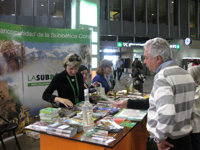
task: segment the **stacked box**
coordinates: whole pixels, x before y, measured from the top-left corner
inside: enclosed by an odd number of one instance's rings
[[[54,108],[48,107],[40,110],[40,115],[39,113],[40,117],[40,121],[42,121],[52,123],[58,120],[59,118],[59,108]]]
[[[47,129],[47,133],[49,134],[61,136],[66,137],[71,137],[75,135],[76,133],[77,135],[77,129],[76,127],[72,127],[69,125],[63,123],[57,122],[54,123],[49,125]]]

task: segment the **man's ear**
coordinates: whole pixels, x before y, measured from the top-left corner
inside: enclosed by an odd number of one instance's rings
[[[156,57],[158,63],[161,64],[163,63],[162,57],[159,55]]]

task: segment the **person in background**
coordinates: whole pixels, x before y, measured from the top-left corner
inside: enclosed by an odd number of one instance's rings
[[[110,75],[111,89],[114,89],[116,82],[115,84],[115,79],[114,75],[115,77],[114,73],[114,69],[113,66],[110,74]]]
[[[113,71],[114,81],[116,79],[117,69],[116,64],[114,64],[113,67]]]
[[[96,73],[97,73],[95,77],[93,79],[92,84],[95,84],[93,83],[98,82],[102,84],[102,87],[106,88],[105,89],[105,93],[107,94],[110,90],[112,85],[110,81],[110,74],[112,70],[112,65],[113,65],[111,61],[104,59],[102,60],[101,60],[100,64],[97,69]]]
[[[166,150],[164,149],[188,150],[192,149],[190,133],[192,132],[192,128],[191,119],[192,114],[195,92],[195,84],[193,79],[191,75],[185,70],[178,66],[176,62],[172,60],[172,53],[168,43],[165,39],[159,38],[155,38],[147,41],[144,46],[145,51],[144,52],[145,59],[144,62],[149,69],[151,71],[156,73],[154,80],[153,86],[149,100],[149,106],[147,118],[147,129],[150,134],[150,138],[147,145],[147,149],[151,149]]]
[[[200,65],[196,66],[193,66],[188,69],[188,71],[192,76],[196,84],[196,89],[195,100],[193,108],[192,120],[193,130],[191,135],[192,141],[193,150],[200,150]]]
[[[79,71],[78,72],[82,74],[84,83],[84,89],[89,89],[89,93],[92,93],[96,91],[95,89],[95,85],[96,86],[100,83],[96,82],[92,85],[90,87],[87,83],[89,75],[89,71],[87,67],[83,65],[82,64],[79,68]]]
[[[53,103],[58,103],[59,107],[71,107],[75,104],[79,102],[84,100],[84,84],[82,75],[78,71],[82,61],[80,56],[78,54],[72,53],[68,55],[67,55],[63,62],[63,66],[65,69],[65,70],[55,75],[51,82],[44,92],[42,98],[46,101]],[[54,90],[55,91],[57,91],[58,95],[53,95]]]
[[[145,78],[142,72],[143,66],[141,62],[142,61],[136,61],[134,64],[133,73],[132,71],[133,83],[134,89],[138,90],[139,92],[143,93],[143,85]]]
[[[122,56],[120,56],[116,63],[117,72],[118,80],[120,80],[122,74],[123,68],[123,61],[121,57]]]
[[[135,58],[134,62],[133,60],[131,67],[132,65],[132,73],[134,71],[135,65],[136,62],[139,61],[138,58]]]

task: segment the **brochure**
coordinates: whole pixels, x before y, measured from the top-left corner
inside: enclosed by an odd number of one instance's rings
[[[122,109],[120,112],[115,115],[114,114],[114,118],[124,118],[128,120],[135,121],[140,121],[146,116],[147,112],[146,110],[132,109]]]
[[[50,124],[47,129],[47,133],[50,134],[62,136],[67,137],[71,137],[75,135],[76,133],[77,135],[77,129],[76,127],[72,127],[69,125],[63,123],[57,122],[56,123]]]

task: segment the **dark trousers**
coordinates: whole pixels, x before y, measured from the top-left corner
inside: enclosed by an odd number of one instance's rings
[[[200,150],[200,133],[192,133],[191,136],[192,144],[193,150]]]
[[[121,68],[117,68],[117,72],[118,80],[120,80],[122,73],[122,69]]]
[[[189,135],[187,136],[185,136],[185,137],[173,140],[174,139],[167,138],[167,141],[173,145],[175,146],[169,150],[193,150],[192,147],[191,136]],[[147,150],[158,150],[157,143],[151,138],[149,138],[147,144]],[[195,148],[194,150],[196,150]]]
[[[113,72],[114,76],[114,81],[116,78],[116,74],[117,70],[114,70],[114,74]]]

